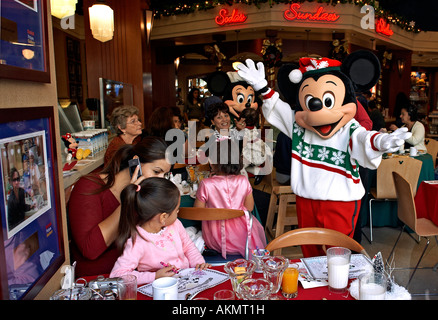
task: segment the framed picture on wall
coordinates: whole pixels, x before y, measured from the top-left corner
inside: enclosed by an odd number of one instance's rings
[[[33,81],[49,83],[50,79],[48,41],[47,16],[47,1],[27,0],[0,0],[0,78],[4,78]]]
[[[50,279],[65,261],[65,256],[62,232],[57,154],[53,107],[36,107],[34,108],[22,108],[18,113],[16,109],[0,109],[0,223],[1,227],[0,238],[0,300],[8,300],[33,299]]]

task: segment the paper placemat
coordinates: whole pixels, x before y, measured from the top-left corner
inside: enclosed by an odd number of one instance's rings
[[[207,289],[211,288],[220,284],[228,280],[229,278],[228,274],[218,271],[210,269],[202,270],[195,270],[195,268],[181,269],[178,274],[173,277],[179,278],[178,285],[178,300],[186,300],[187,295],[189,294],[188,299],[189,300],[193,299],[197,294]],[[138,288],[138,292],[151,297],[153,296],[153,292],[152,283],[150,283]]]

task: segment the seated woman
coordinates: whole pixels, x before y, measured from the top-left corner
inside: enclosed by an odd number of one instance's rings
[[[112,139],[105,153],[104,158],[104,166],[106,166],[120,146],[127,144],[134,144],[138,143],[141,139],[142,128],[142,124],[138,116],[139,112],[138,108],[133,106],[125,105],[115,108],[111,114],[111,119],[110,117],[111,124],[117,131],[117,136]]]
[[[135,145],[127,144],[119,148],[105,168],[99,173],[92,173],[79,179],[74,186],[68,205],[68,215],[72,238],[70,248],[72,260],[77,262],[76,271],[76,276],[97,275],[109,273],[117,259],[119,254],[114,242],[118,234],[121,204],[120,199],[121,191],[130,183],[138,184],[146,178],[155,177],[163,177],[170,170],[170,166],[165,157],[167,145],[162,139],[155,137],[147,137]],[[136,168],[132,176],[130,177],[128,161],[134,158],[136,155],[140,162],[140,168]],[[138,178],[136,177],[140,169],[143,175]]]
[[[422,150],[427,151],[426,147],[424,143],[425,135],[425,128],[423,124],[419,121],[418,110],[414,105],[410,105],[406,107],[402,107],[400,117],[401,120],[404,125],[401,127],[407,127],[412,134],[411,138],[406,140],[404,148],[409,149],[410,147],[414,147],[418,150]],[[396,130],[397,126],[393,124],[390,126],[390,130]]]

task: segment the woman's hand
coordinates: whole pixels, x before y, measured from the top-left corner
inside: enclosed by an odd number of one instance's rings
[[[145,179],[146,179],[143,175],[138,178],[138,173],[140,169],[140,165],[137,165],[137,166],[134,171],[130,181],[131,184],[135,184],[138,185]]]
[[[391,124],[389,127],[390,130],[393,131],[397,130],[398,128],[395,124]]]

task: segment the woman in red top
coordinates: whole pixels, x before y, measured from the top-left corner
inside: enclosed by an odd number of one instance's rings
[[[115,153],[122,145],[129,144],[134,144],[138,143],[141,139],[142,129],[142,123],[138,117],[139,111],[135,106],[123,105],[115,108],[111,114],[111,124],[113,128],[117,130],[117,136],[112,139],[105,153],[104,158],[104,166],[106,166],[109,162]]]
[[[70,248],[72,261],[76,261],[76,276],[96,275],[109,273],[118,257],[119,252],[113,242],[117,236],[120,214],[120,193],[130,183],[138,184],[145,179],[151,177],[163,177],[170,170],[170,166],[165,157],[167,145],[163,139],[155,137],[145,137],[138,143],[134,145],[128,144],[121,147],[114,155],[106,167],[99,174],[90,174],[81,178],[76,182],[69,201],[68,208],[69,225],[71,233],[71,243]],[[129,172],[128,161],[133,158],[137,155],[141,163],[142,176],[136,180],[138,168],[134,171],[132,179]]]

